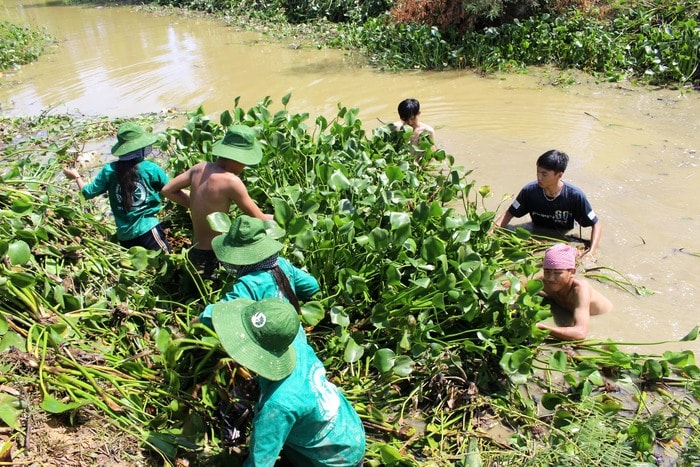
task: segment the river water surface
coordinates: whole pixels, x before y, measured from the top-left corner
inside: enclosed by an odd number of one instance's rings
[[[396,120],[396,106],[404,97],[420,99],[423,121],[436,128],[437,144],[455,157],[459,164],[472,170],[478,185],[489,185],[494,195],[486,201],[489,209],[506,209],[505,196],[511,196],[535,176],[535,159],[553,147],[567,152],[572,157],[564,179],[584,189],[604,226],[596,265],[610,267],[655,293],[647,297],[635,296],[603,283],[594,285],[614,301],[616,312],[592,319],[589,337],[627,343],[629,349],[642,352],[690,349],[700,356],[700,342],[638,347],[636,343],[679,339],[700,322],[699,303],[700,258],[689,253],[700,254],[700,187],[700,97],[699,93],[642,88],[629,84],[598,84],[584,79],[572,86],[553,86],[557,73],[489,76],[482,77],[469,72],[421,72],[381,73],[337,50],[299,48],[292,38],[277,43],[258,32],[245,32],[210,19],[144,12],[124,7],[108,8],[65,6],[57,2],[7,0],[0,5],[0,18],[46,28],[59,42],[58,47],[37,62],[0,77],[0,111],[7,116],[37,115],[45,111],[126,117],[169,109],[194,110],[201,105],[214,119],[240,96],[240,106],[247,108],[269,95],[275,103],[291,91],[290,112],[309,112],[312,123],[317,115],[335,116],[338,104],[360,108],[360,118],[368,129]]]

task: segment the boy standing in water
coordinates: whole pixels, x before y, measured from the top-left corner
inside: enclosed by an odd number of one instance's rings
[[[219,234],[211,229],[206,217],[213,212],[229,212],[232,203],[236,204],[243,213],[262,220],[270,220],[274,217],[269,214],[264,214],[252,199],[239,175],[245,167],[257,165],[262,160],[262,151],[256,140],[255,130],[245,125],[232,125],[227,131],[223,139],[214,144],[212,152],[217,158],[215,162],[201,162],[174,178],[162,188],[161,194],[179,204],[190,209],[193,226],[193,238],[192,247],[188,253],[188,258],[204,277],[211,277],[219,263],[212,249],[212,239]],[[190,186],[189,193],[183,190]]]
[[[609,300],[596,290],[584,279],[575,278],[577,249],[569,245],[560,243],[554,245],[545,252],[543,265],[544,275],[543,280],[545,296],[552,300],[565,314],[569,314],[571,326],[562,326],[550,324],[545,321],[537,323],[538,329],[549,330],[552,336],[565,340],[583,340],[587,335],[590,316],[612,312],[613,306]]]
[[[409,98],[400,102],[398,106],[399,121],[393,124],[398,130],[402,130],[406,126],[411,128],[413,132],[410,138],[410,142],[413,146],[418,147],[420,143],[421,134],[427,133],[432,144],[431,150],[435,151],[435,133],[433,128],[425,123],[419,122],[420,110],[420,105],[419,101],[413,98]]]
[[[550,150],[541,155],[537,160],[537,180],[530,183],[523,187],[510,207],[495,223],[500,227],[506,227],[513,217],[521,217],[529,213],[535,229],[544,229],[562,234],[572,229],[575,221],[582,227],[592,227],[589,249],[583,254],[595,255],[602,233],[602,226],[585,194],[578,188],[561,180],[567,167],[569,158],[566,153],[556,150]]]

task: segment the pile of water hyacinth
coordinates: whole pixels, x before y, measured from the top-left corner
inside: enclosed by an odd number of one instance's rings
[[[274,235],[286,245],[281,254],[319,279],[322,292],[301,307],[308,338],[327,368],[329,378],[342,389],[363,419],[368,437],[367,465],[688,465],[700,463],[699,409],[700,372],[692,352],[666,352],[658,356],[622,352],[620,343],[586,341],[572,345],[550,341],[533,325],[550,313],[538,294],[543,284],[533,279],[548,243],[523,231],[492,230],[495,213],[483,207],[490,189],[479,186],[441,150],[411,153],[405,135],[382,128],[366,132],[357,110],[340,106],[334,119],[288,112],[289,94],[276,106],[268,97],[246,111],[237,105],[212,120],[200,109],[187,115],[184,126],[164,130],[159,161],[171,176],[210,156],[211,146],[232,122],[256,127],[263,146],[264,162],[242,174],[252,196],[265,212],[275,212]],[[112,238],[113,226],[107,201],[84,201],[61,173],[62,166],[73,164],[89,142],[112,139],[121,120],[45,114],[35,118],[0,120],[3,153],[0,162],[0,428],[0,464],[31,460],[28,423],[37,412],[68,426],[87,416],[102,416],[109,427],[139,440],[140,450],[158,455],[167,464],[186,458],[191,465],[238,464],[246,449],[229,449],[222,441],[215,410],[236,383],[235,365],[220,348],[215,332],[190,322],[207,304],[217,301],[227,284],[225,273],[217,282],[203,281],[190,273],[183,250],[191,233],[188,215],[183,209],[168,203],[163,220],[176,251],[172,254],[120,247]],[[636,294],[647,290],[626,280],[624,274],[601,268],[595,277]],[[158,116],[143,116],[141,124],[157,123]],[[683,340],[696,339],[696,327]]]

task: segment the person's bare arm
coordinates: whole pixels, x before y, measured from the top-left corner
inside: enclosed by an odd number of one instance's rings
[[[591,241],[590,248],[584,252],[582,256],[587,255],[593,256],[596,254],[597,250],[602,234],[602,227],[600,219],[597,223],[592,226],[591,237]]]
[[[190,208],[190,197],[188,192],[183,190],[191,185],[191,169],[190,169],[177,176],[171,180],[161,189],[160,194],[165,197],[187,208]]]
[[[263,220],[272,220],[275,216],[263,213],[254,201],[249,195],[244,183],[236,176],[231,183],[231,199],[241,210],[245,214]]]
[[[513,217],[513,215],[508,211],[506,211],[496,220],[495,225],[498,227],[504,228],[509,224]]]
[[[75,180],[78,186],[78,190],[82,190],[82,188],[85,184],[77,170],[69,168],[64,168],[63,170],[64,174],[68,179]]]

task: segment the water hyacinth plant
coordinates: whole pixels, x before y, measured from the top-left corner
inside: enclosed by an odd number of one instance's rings
[[[330,378],[344,390],[362,417],[369,438],[367,465],[445,465],[518,464],[627,465],[634,461],[652,462],[661,453],[689,466],[700,458],[696,397],[700,396],[700,372],[691,352],[667,352],[662,355],[626,354],[613,342],[585,342],[577,347],[548,343],[534,324],[549,313],[538,294],[543,284],[533,278],[547,243],[522,231],[492,230],[495,213],[482,208],[489,187],[479,187],[447,154],[424,147],[418,158],[408,148],[406,135],[383,128],[367,132],[357,110],[340,105],[334,118],[289,113],[287,94],[276,111],[269,97],[247,110],[237,106],[213,120],[200,109],[187,115],[187,124],[165,131],[166,168],[172,175],[211,155],[211,145],[232,122],[256,127],[265,154],[261,164],[244,172],[245,181],[258,205],[275,214],[275,235],[286,245],[282,254],[318,278],[322,289],[314,301],[302,304],[302,318],[311,342],[323,359]],[[83,203],[59,175],[61,166],[75,156],[71,150],[93,134],[84,128],[114,129],[103,122],[95,127],[42,115],[29,126],[45,128],[41,139],[26,138],[4,143],[0,190],[0,256],[0,385],[17,391],[1,395],[0,419],[13,433],[1,446],[20,445],[28,433],[22,421],[32,411],[75,417],[95,411],[171,464],[180,456],[195,465],[239,462],[243,454],[223,444],[215,411],[237,382],[235,365],[220,348],[215,332],[190,320],[221,295],[222,283],[198,282],[194,289],[181,288],[182,280],[192,280],[182,251],[169,255],[136,248],[125,250],[110,240],[108,204]],[[189,224],[179,207],[168,206],[165,223],[172,238],[189,238]],[[219,230],[225,230],[226,214],[211,218]],[[19,122],[2,121],[9,134],[17,130]],[[29,452],[16,452],[12,460],[31,459]],[[696,339],[697,327],[685,339]]]

